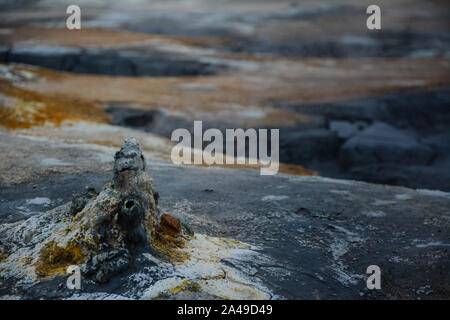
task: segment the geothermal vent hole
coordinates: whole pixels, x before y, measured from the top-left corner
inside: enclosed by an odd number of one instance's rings
[[[124,204],[125,208],[128,209],[132,208],[134,205],[134,201],[130,200],[126,200]]]

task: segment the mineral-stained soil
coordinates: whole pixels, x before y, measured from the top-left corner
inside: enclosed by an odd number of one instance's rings
[[[353,0],[333,1],[139,1],[78,1],[82,11],[82,30],[65,29],[65,4],[54,0],[18,2],[3,0],[0,15],[0,229],[0,297],[4,299],[178,299],[182,298],[305,299],[449,299],[450,127],[450,62],[449,13],[447,1],[397,0],[378,2],[382,9],[382,30],[366,30],[366,2]],[[154,248],[140,252],[129,267],[115,270],[106,278],[84,275],[81,291],[66,290],[64,269],[68,263],[81,263],[86,256],[76,247],[44,240],[53,227],[70,223],[68,212],[80,212],[113,177],[114,153],[130,137],[136,138],[145,157],[158,203]],[[280,174],[261,177],[258,166],[237,165],[215,166],[175,166],[170,159],[172,131],[184,127],[192,133],[194,120],[203,120],[203,128],[275,128],[280,130]],[[382,272],[382,289],[370,291],[366,287],[368,265],[379,265]],[[100,260],[111,258],[117,267],[122,256],[104,254]],[[181,241],[178,237],[183,233],[190,235]]]
[[[57,18],[61,5],[50,0],[23,7],[11,7],[1,15],[4,27],[0,33],[0,61],[9,64],[2,77],[16,80],[0,87],[1,93],[16,96],[16,111],[7,110],[1,121],[8,127],[29,127],[31,122],[41,125],[48,119],[57,124],[66,118],[100,121],[152,133],[169,138],[173,130],[182,127],[192,131],[193,120],[202,120],[205,128],[280,128],[280,160],[290,165],[299,165],[326,176],[413,187],[449,190],[449,108],[448,16],[444,2],[395,1],[383,4],[383,30],[371,32],[365,28],[365,6],[358,1],[346,1],[338,3],[238,2],[196,2],[194,12],[187,4],[136,2],[135,6],[124,8],[118,3],[82,4],[85,15],[82,29],[69,32]],[[17,121],[25,112],[21,104],[28,96],[35,102],[47,99],[49,106],[41,108],[39,115],[29,113],[26,124]],[[364,131],[374,132],[380,126],[392,126],[391,136],[382,138],[383,144],[367,143],[368,135]],[[408,136],[410,146],[406,154],[389,152],[402,137]],[[390,153],[390,158],[380,157],[379,153]]]
[[[383,186],[347,180],[337,180],[319,177],[302,177],[282,174],[264,177],[254,170],[176,166],[153,157],[150,153],[144,151],[147,161],[147,172],[153,177],[155,190],[160,194],[158,205],[161,212],[169,213],[188,225],[197,235],[197,240],[191,244],[200,255],[173,269],[170,263],[143,256],[134,268],[120,274],[107,283],[99,285],[87,280],[83,283],[82,291],[75,294],[65,288],[65,276],[59,276],[35,283],[25,281],[13,286],[7,281],[2,282],[2,298],[101,298],[132,298],[167,297],[215,297],[207,283],[200,282],[203,277],[215,279],[214,272],[203,275],[200,266],[206,267],[201,257],[214,249],[211,245],[218,246],[220,252],[235,245],[242,249],[214,258],[218,265],[238,274],[240,281],[258,289],[240,297],[256,298],[335,299],[341,298],[362,299],[382,298],[395,299],[438,298],[448,297],[448,254],[450,194],[440,191]],[[87,184],[99,190],[112,176],[112,161],[104,163],[101,159],[113,158],[114,148],[102,148],[92,144],[63,148],[56,139],[34,139],[3,133],[10,141],[2,143],[4,148],[11,148],[27,139],[27,150],[31,152],[46,148],[58,148],[58,159],[65,159],[75,153],[88,158],[91,168],[82,169],[80,160],[80,173],[72,174],[69,164],[57,163],[48,166],[58,171],[45,173],[39,178],[0,188],[2,221],[12,222],[24,228],[39,221],[44,212],[70,202],[74,192],[82,192]],[[373,264],[380,266],[382,273],[382,290],[374,292],[366,290],[366,267]],[[237,282],[232,282],[227,290],[236,294]],[[204,238],[205,234],[217,237],[223,240]],[[193,290],[187,283],[194,283]]]

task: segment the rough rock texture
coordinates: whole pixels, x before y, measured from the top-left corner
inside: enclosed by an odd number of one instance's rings
[[[338,178],[354,179],[377,183],[390,184],[419,188],[437,189],[446,191],[450,190],[450,168],[448,160],[450,156],[449,139],[449,114],[450,91],[446,89],[421,92],[398,92],[368,98],[337,102],[314,104],[288,104],[279,106],[304,114],[323,117],[329,125],[321,130],[324,136],[336,132],[338,139],[330,139],[311,150],[309,143],[303,143],[301,139],[295,140],[293,134],[280,134],[280,144],[285,147],[280,157],[281,161],[299,164],[318,171],[322,175]],[[328,150],[328,158],[324,158],[321,164],[314,159],[323,153]],[[305,131],[299,130],[299,137]]]
[[[166,233],[170,235],[175,236],[181,232],[181,225],[179,220],[167,214],[162,214],[161,216],[160,223],[162,230]]]
[[[155,227],[155,250],[143,250],[135,258],[133,266],[129,265],[126,253],[98,256],[97,265],[107,265],[111,260],[117,273],[104,283],[83,275],[81,292],[69,291],[65,286],[65,272],[44,278],[24,276],[35,272],[33,265],[41,261],[40,248],[45,252],[45,245],[70,223],[71,193],[65,190],[83,192],[86,181],[98,190],[111,176],[111,172],[47,173],[36,180],[0,188],[0,210],[5,218],[22,210],[28,216],[16,222],[2,224],[0,236],[2,248],[0,291],[2,298],[139,299],[145,298],[172,299],[182,298],[315,299],[411,299],[448,298],[449,224],[450,194],[440,191],[385,186],[346,180],[338,180],[319,177],[298,177],[282,174],[263,178],[257,171],[232,169],[177,166],[156,160],[146,154],[151,163],[146,170],[153,178],[161,196],[158,202],[160,210],[179,220],[184,236],[175,238]],[[29,140],[27,149],[33,151],[51,146],[59,149],[58,157],[63,159],[88,147],[103,156],[113,156],[114,148],[105,149],[95,145],[65,149],[55,140]],[[380,266],[382,273],[382,290],[369,292],[366,287],[366,267],[373,264]],[[12,135],[8,140],[12,147],[25,138]],[[62,240],[52,247],[53,252],[64,252]],[[82,259],[73,246],[71,260]],[[185,224],[196,233],[190,236]],[[99,160],[91,159],[92,166],[97,166]],[[59,217],[67,217],[67,222],[60,222]],[[48,201],[37,200],[48,196]],[[26,213],[26,207],[34,209]]]
[[[232,240],[196,235],[176,218],[164,213],[157,222],[157,211],[151,178],[146,173],[146,162],[136,139],[128,139],[114,156],[113,181],[106,184],[98,195],[93,188],[88,188],[82,193],[74,195],[72,201],[44,213],[35,215],[24,221],[0,225],[0,295],[4,298],[63,298],[74,294],[65,288],[61,278],[71,264],[79,266],[87,287],[95,292],[101,286],[121,285],[124,280],[119,278],[125,275],[129,277],[126,287],[132,286],[131,281],[138,281],[139,287],[129,291],[128,297],[141,298],[169,298],[181,292],[177,297],[220,298],[266,299],[272,296],[269,290],[248,280],[232,267],[223,265],[222,260],[234,257],[244,261],[254,254],[249,245]],[[48,202],[34,202],[43,204]],[[75,297],[81,292],[76,292]]]
[[[249,54],[264,53],[286,56],[340,57],[365,57],[369,56],[390,57],[408,56],[413,57],[446,57],[450,51],[446,10],[449,9],[444,1],[430,1],[394,0],[382,3],[383,10],[386,14],[386,20],[381,33],[366,29],[366,11],[368,3],[354,0],[339,1],[324,0],[320,2],[309,0],[301,1],[281,0],[273,2],[249,1],[251,0],[212,2],[208,0],[187,1],[133,1],[133,7],[116,0],[106,1],[80,1],[79,5],[90,14],[83,19],[83,28],[93,28],[102,27],[165,35],[204,37],[220,36],[228,40],[214,43],[214,47],[224,50]],[[5,1],[10,6],[1,15],[0,26],[17,27],[29,24],[65,28],[65,19],[61,19],[61,12],[65,12],[65,3],[52,0],[45,1]],[[33,11],[33,15],[20,13],[23,8]]]
[[[0,0],[0,239],[0,297],[4,299],[176,299],[180,298],[309,299],[420,299],[449,297],[449,206],[450,174],[450,100],[448,6],[446,1],[392,0],[382,2],[382,30],[366,30],[367,4],[357,0],[253,1],[197,1],[134,0],[132,6],[121,0],[79,0],[83,13],[81,30],[66,29],[66,4],[57,0],[33,1]],[[171,142],[167,139],[175,128],[192,129],[193,120],[202,120],[205,128],[280,128],[280,175],[265,178],[241,165],[224,168],[176,166],[170,162]],[[65,288],[67,264],[82,266],[82,289],[74,292]],[[366,290],[366,267],[377,263],[382,270],[382,290]],[[130,141],[113,160],[125,137],[137,137],[141,151]],[[150,173],[161,196],[152,190],[144,172]],[[149,161],[146,167],[139,154]]]
[[[383,123],[376,123],[357,134],[348,140],[341,148],[341,164],[347,168],[352,166],[356,166],[380,163],[391,164],[401,161],[402,165],[426,165],[431,161],[434,154],[432,149],[419,143],[415,137],[407,132],[395,128]]]
[[[223,66],[210,64],[181,57],[168,57],[159,53],[145,53],[129,51],[119,52],[104,50],[83,50],[74,48],[28,45],[19,45],[10,47],[4,46],[0,47],[0,61],[7,62],[25,63],[63,71],[86,74],[97,74],[121,76],[186,76],[211,75],[222,69],[226,68]]]
[[[156,208],[152,192],[152,182],[145,171],[145,160],[136,140],[127,140],[115,156],[114,177],[112,184],[106,184],[97,197],[90,188],[90,200],[86,200],[86,195],[73,199],[69,209],[67,205],[63,209],[48,215],[44,218],[45,229],[40,230],[43,221],[36,221],[36,224],[31,223],[27,226],[3,225],[1,241],[11,267],[18,267],[18,263],[22,265],[23,270],[15,270],[15,277],[24,278],[43,278],[60,273],[64,273],[68,265],[75,264],[80,265],[84,274],[101,282],[107,281],[112,275],[125,269],[130,265],[138,248],[151,245],[156,222]],[[27,243],[26,249],[20,246]]]
[[[338,150],[338,138],[335,132],[322,129],[318,129],[314,130],[301,130],[287,134],[287,133],[282,132],[283,136],[281,138],[280,149],[286,154],[283,159],[287,158],[300,163],[310,163],[324,161],[328,161],[335,158]]]

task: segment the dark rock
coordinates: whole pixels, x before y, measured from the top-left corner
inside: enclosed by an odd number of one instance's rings
[[[412,188],[422,188],[436,190],[450,190],[450,171],[447,169],[450,168],[450,163],[449,162],[431,166],[406,165],[389,163],[391,164],[374,164],[351,167],[345,174],[353,179],[375,183],[404,186],[407,185]]]
[[[101,253],[95,256],[84,265],[82,271],[85,276],[89,277],[93,276],[98,283],[105,283],[114,276],[122,272],[126,271],[130,264],[131,259],[129,251],[125,250],[109,249],[110,250],[105,250]]]
[[[291,57],[295,56],[310,57],[333,57],[337,58],[360,57],[414,57],[418,58],[423,57],[443,57],[449,49],[448,40],[448,35],[441,33],[414,33],[407,31],[386,31],[360,36],[349,37],[344,35],[335,39],[282,43],[270,42],[263,38],[237,37],[237,42],[228,47],[220,47],[223,49],[227,49],[234,52],[257,53],[267,53]],[[432,47],[435,50],[428,50]]]
[[[360,131],[367,127],[369,123],[362,121],[356,121],[354,122],[338,120],[333,120],[329,122],[329,127],[331,131],[335,131],[340,139],[345,139],[345,140],[355,135]]]
[[[228,237],[254,245],[259,248],[249,263],[228,259],[228,264],[248,273],[252,279],[258,279],[278,297],[293,299],[397,299],[401,296],[410,300],[419,297],[415,290],[430,284],[430,298],[436,299],[448,296],[449,282],[445,276],[449,266],[447,243],[449,194],[437,191],[419,190],[318,177],[295,177],[287,175],[264,177],[255,171],[217,168],[181,167],[165,164],[148,168],[162,195],[159,205],[166,212],[173,212],[181,221],[188,220],[195,231],[222,237]],[[85,266],[95,283],[83,279],[82,292],[110,292],[130,298],[142,298],[142,291],[133,279],[137,278],[148,289],[155,281],[144,282],[143,275],[153,279],[161,279],[160,272],[165,269],[156,266],[157,273],[149,273],[148,268],[154,264],[136,261],[131,265],[131,257],[120,251],[103,250],[103,254]],[[373,264],[381,266],[383,281],[381,291],[359,295],[366,287],[366,267]],[[49,183],[56,185],[65,184],[73,189],[81,182],[73,175],[66,176],[59,174],[33,183],[42,191]],[[62,297],[51,292],[64,280],[59,279],[52,282],[39,282],[39,290],[30,290],[29,298]],[[11,294],[18,284],[9,284],[8,279],[0,279],[1,289],[0,294]],[[109,177],[105,173],[89,183],[96,186]],[[11,189],[8,197],[23,196],[21,189]],[[256,259],[262,255],[270,256],[271,262],[257,263]],[[45,214],[28,221],[18,221],[28,227],[32,221],[41,221]],[[5,242],[5,236],[12,235],[11,230],[0,233],[0,240]],[[201,192],[213,186],[218,192]],[[41,225],[51,223],[53,215]],[[42,142],[36,143],[36,147],[42,147]],[[82,296],[89,299],[97,296]]]
[[[315,129],[311,130],[307,130],[294,132],[289,132],[289,134],[281,133],[280,136],[280,149],[284,151],[280,157],[281,161],[305,165],[307,165],[315,161],[321,161],[334,159],[338,150],[339,144],[338,138],[335,132],[323,129]]]
[[[146,239],[146,235],[145,231],[142,227],[142,221],[144,217],[145,213],[141,205],[138,200],[131,196],[126,198],[119,204],[119,208],[118,221],[122,227],[125,233],[127,240],[134,244],[139,243],[145,243]]]
[[[153,192],[153,196],[155,201],[155,205],[158,206],[158,203],[160,196],[158,192]]]
[[[128,264],[133,263],[136,254],[141,250],[147,250],[153,245],[153,236],[156,225],[156,206],[153,198],[152,181],[145,171],[145,160],[136,139],[127,139],[121,148],[115,155],[113,183],[107,183],[98,195],[92,188],[87,188],[86,192],[80,197],[75,197],[75,201],[56,208],[53,213],[47,213],[36,216],[37,222],[30,222],[20,236],[7,241],[3,239],[10,236],[3,233],[0,243],[6,242],[17,250],[27,250],[27,260],[19,260],[24,269],[32,269],[37,281],[55,274],[60,274],[70,265],[80,265],[85,274],[101,282],[107,281],[110,277],[127,269]],[[18,225],[11,224],[7,227],[12,228],[11,235],[17,234],[14,229]],[[10,259],[11,264],[17,263],[14,257]]]
[[[413,164],[420,165],[425,165],[429,163],[432,158],[434,153],[432,149],[419,143],[416,138],[407,132],[383,123],[375,123],[350,139],[342,146],[340,156],[341,165],[346,168],[358,165],[362,165],[386,163],[409,165]]]
[[[443,89],[422,91],[423,92],[402,92],[385,94],[367,98],[344,101],[340,102],[318,103],[305,104],[293,103],[279,103],[275,106],[282,108],[298,112],[302,114],[323,116],[330,121],[338,120],[342,120],[354,122],[360,121],[369,122],[377,121],[384,122],[396,127],[403,128],[408,128],[418,130],[432,131],[441,128],[448,129],[450,122],[450,112],[448,106],[450,102],[450,91],[447,87]]]
[[[87,187],[85,191],[83,193],[79,194],[74,193],[72,200],[70,210],[70,215],[74,216],[75,215],[79,212],[83,210],[87,203],[89,201],[94,198],[98,195],[98,192],[96,192],[95,188],[89,187]]]
[[[176,56],[172,56],[155,52],[122,51],[118,51],[95,49],[82,49],[70,47],[65,47],[41,45],[24,45],[15,45],[8,51],[8,46],[0,50],[0,61],[9,62],[22,63],[39,66],[62,71],[66,71],[83,74],[96,74],[126,76],[188,76],[211,75],[225,69],[224,65],[213,64]]]
[[[193,126],[193,121],[184,118],[171,115],[165,111],[160,109],[150,110],[144,110],[134,109],[124,105],[115,103],[111,103],[105,110],[112,116],[113,123],[122,126],[146,131],[158,134],[170,138],[173,131],[178,128],[189,128]]]

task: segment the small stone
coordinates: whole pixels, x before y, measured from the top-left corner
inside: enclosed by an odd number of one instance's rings
[[[158,203],[160,196],[158,192],[154,192],[153,195],[156,207],[157,205],[158,207]]]
[[[160,222],[161,227],[164,233],[174,236],[178,235],[181,231],[181,224],[179,220],[175,218],[168,214],[165,213],[161,215]]]
[[[34,233],[30,230],[25,230],[23,235],[23,239],[24,243],[28,243],[32,240],[33,234]]]
[[[70,210],[70,215],[74,216],[78,213],[83,210],[86,205],[91,199],[95,199],[98,195],[98,194],[94,188],[86,186],[85,191],[79,194],[76,193],[72,195],[72,200]]]

